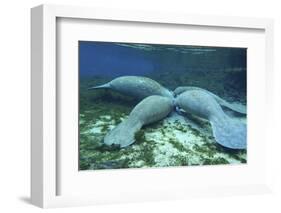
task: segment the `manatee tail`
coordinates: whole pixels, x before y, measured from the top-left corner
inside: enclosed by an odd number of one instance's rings
[[[210,119],[210,122],[213,130],[213,134],[214,136],[216,141],[221,145],[228,148],[233,149],[246,149],[247,147],[247,131],[246,124],[243,123],[236,120],[234,120],[226,116],[224,116],[220,118],[214,118]]]
[[[118,146],[121,148],[127,147],[135,142],[135,134],[141,129],[142,125],[138,120],[133,119],[129,117],[129,118],[125,120],[119,124],[113,129],[109,132],[107,134],[104,139],[104,143],[109,146]]]
[[[99,89],[105,89],[110,88],[110,84],[108,83],[101,85],[88,88],[88,90]]]

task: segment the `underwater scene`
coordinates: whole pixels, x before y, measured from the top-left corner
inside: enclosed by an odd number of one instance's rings
[[[247,82],[247,48],[242,48],[152,44],[83,41],[79,41],[79,170],[166,167],[208,165],[237,164],[247,163],[247,133],[246,108],[247,98],[246,94]]]

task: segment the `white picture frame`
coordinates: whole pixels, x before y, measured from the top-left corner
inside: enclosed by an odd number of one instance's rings
[[[32,125],[31,158],[31,200],[33,204],[44,208],[83,205],[89,205],[101,203],[127,202],[132,201],[176,199],[197,196],[247,194],[269,192],[271,185],[270,143],[272,111],[272,98],[271,94],[273,78],[273,21],[269,19],[230,17],[223,17],[196,15],[155,13],[142,11],[130,11],[64,6],[42,5],[31,9],[32,72],[32,116],[31,121]],[[77,194],[60,194],[58,189],[61,182],[60,173],[64,164],[59,164],[60,154],[57,142],[58,137],[57,124],[57,108],[59,102],[57,92],[60,82],[57,77],[58,62],[57,55],[58,43],[57,39],[58,33],[58,22],[60,18],[71,20],[86,20],[115,21],[122,25],[122,23],[149,24],[171,28],[178,26],[196,26],[204,28],[223,29],[230,32],[239,30],[254,31],[262,32],[262,37],[256,41],[262,42],[264,54],[261,55],[264,67],[260,68],[259,75],[250,88],[250,94],[254,95],[258,82],[263,83],[256,92],[263,95],[254,103],[264,103],[253,113],[263,113],[266,132],[260,132],[257,126],[256,138],[262,138],[267,150],[258,155],[263,165],[252,174],[261,176],[250,183],[251,175],[245,179],[241,176],[240,180],[231,185],[229,182],[201,185],[200,179],[196,182],[196,175],[201,174],[205,176],[209,174],[212,179],[217,177],[211,173],[215,170],[219,175],[223,175],[221,170],[250,173],[251,162],[247,168],[233,167],[222,167],[216,168],[208,167],[192,168],[189,174],[193,187],[185,183],[183,178],[175,179],[187,175],[187,171],[179,168],[172,168],[145,170],[128,170],[115,173],[108,171],[100,175],[100,179],[106,181],[111,176],[118,179],[135,178],[140,181],[140,188],[129,183],[115,188],[111,193],[109,188],[102,192],[102,188],[97,189],[96,193],[89,194],[82,190]],[[79,179],[80,181],[94,179],[96,174],[87,172],[86,179]],[[156,180],[162,177],[179,183],[174,184]],[[146,186],[147,177],[151,179],[154,186]],[[95,186],[88,188],[93,190]],[[142,183],[140,177],[144,179]],[[171,172],[175,174],[171,176]]]

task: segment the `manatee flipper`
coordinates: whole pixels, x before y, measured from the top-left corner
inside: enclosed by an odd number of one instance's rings
[[[190,86],[180,86],[182,87],[178,87],[174,90],[174,94],[179,95],[184,92],[190,90],[199,90],[207,92],[209,94],[214,97],[217,102],[222,106],[227,108],[233,111],[237,112],[241,114],[247,114],[246,107],[246,106],[235,103],[230,103],[221,98],[215,94],[209,91],[198,87]]]
[[[173,100],[169,98],[160,96],[154,96],[156,95],[148,97],[143,100],[133,109],[128,118],[119,124],[105,136],[104,141],[105,144],[110,146],[113,145],[118,145],[122,148],[130,145],[135,142],[135,135],[143,126],[160,120],[164,118],[172,111],[173,107]]]
[[[247,114],[246,106],[241,104],[234,103],[230,103],[218,97],[221,100],[216,99],[221,106],[228,108],[232,110],[241,114]]]
[[[213,134],[217,143],[225,147],[233,149],[246,149],[247,145],[246,136],[247,132],[246,128],[246,124],[243,123],[232,119],[226,116],[222,116],[224,117],[219,119],[217,118],[211,118],[210,121],[212,128]]]
[[[199,117],[206,119],[211,123],[213,134],[217,143],[218,143],[225,147],[233,149],[247,149],[246,136],[246,125],[239,121],[233,119],[227,116],[222,109],[213,96],[206,92],[202,90],[188,90],[177,96],[175,101],[175,105],[186,111]]]

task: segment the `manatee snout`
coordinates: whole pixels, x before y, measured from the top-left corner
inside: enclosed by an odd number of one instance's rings
[[[242,114],[247,114],[246,106],[240,104],[234,103],[230,103],[223,99],[217,95],[205,89],[199,88],[200,87],[188,86],[179,86],[181,87],[177,87],[174,91],[174,96],[178,96],[186,91],[200,91],[208,94],[214,98],[218,104],[229,110],[231,110],[237,113]]]

